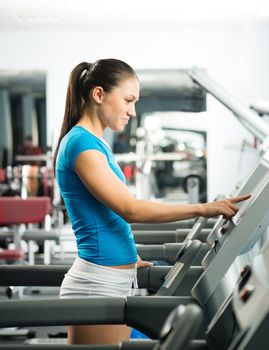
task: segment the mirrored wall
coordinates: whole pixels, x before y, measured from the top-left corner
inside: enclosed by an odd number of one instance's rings
[[[33,70],[29,71],[0,70],[0,167],[4,168],[10,165],[16,165],[16,156],[22,154],[40,154],[45,153],[47,149],[46,110],[46,72]]]

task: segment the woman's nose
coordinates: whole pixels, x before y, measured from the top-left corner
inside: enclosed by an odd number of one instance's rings
[[[130,107],[128,111],[128,115],[131,117],[135,117],[136,115],[136,111],[134,106],[133,106],[131,107]]]

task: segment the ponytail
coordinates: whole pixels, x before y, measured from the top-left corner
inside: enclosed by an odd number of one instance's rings
[[[60,143],[63,137],[70,131],[72,127],[76,125],[79,120],[81,116],[82,111],[87,100],[87,96],[84,91],[83,84],[89,74],[90,68],[92,67],[92,63],[82,62],[75,67],[70,74],[67,91],[64,116],[59,138],[57,144],[54,154],[53,159],[53,164],[55,169],[56,160],[59,149]]]

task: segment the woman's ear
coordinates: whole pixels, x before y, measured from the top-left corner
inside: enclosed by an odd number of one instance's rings
[[[103,97],[104,95],[104,91],[102,87],[100,86],[96,86],[92,91],[92,95],[93,99],[97,104],[101,104],[102,102]]]

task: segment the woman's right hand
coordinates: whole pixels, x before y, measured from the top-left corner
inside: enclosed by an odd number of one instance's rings
[[[201,216],[208,218],[217,216],[222,215],[226,219],[230,219],[237,213],[239,209],[235,204],[248,199],[252,196],[249,193],[248,195],[244,195],[236,197],[230,198],[225,199],[212,202],[203,204],[200,205],[201,212]]]

